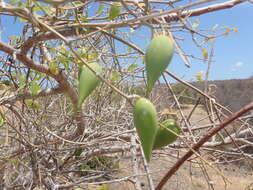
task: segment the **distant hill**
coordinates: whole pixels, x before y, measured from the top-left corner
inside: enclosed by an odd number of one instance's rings
[[[245,105],[253,100],[253,78],[248,79],[242,79],[222,80],[208,81],[208,90],[211,96],[213,96],[216,100],[218,102],[224,106],[228,107],[231,111],[236,111]],[[173,83],[172,86],[173,91],[178,98],[180,103],[187,104],[195,104],[199,98],[203,97],[195,91],[179,83]],[[165,84],[157,85],[154,91],[154,96],[157,97],[156,102],[161,104],[159,105],[163,107],[171,106],[170,102],[173,102],[171,94]],[[203,91],[204,91],[204,82],[193,82],[192,85]]]
[[[240,79],[226,80],[210,81],[209,84],[214,84],[217,86],[217,90],[214,94],[215,96],[222,105],[227,106],[233,111],[236,111],[250,102],[253,101],[253,78],[249,79]]]

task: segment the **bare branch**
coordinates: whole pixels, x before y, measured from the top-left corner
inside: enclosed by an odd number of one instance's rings
[[[49,69],[46,67],[38,64],[32,60],[25,56],[25,54],[21,53],[21,52],[14,49],[8,45],[0,41],[0,50],[6,53],[11,55],[15,55],[19,61],[20,61],[29,68],[39,72],[44,73],[49,76],[53,78],[59,83],[59,87],[63,92],[67,93],[71,100],[73,105],[76,105],[78,97],[76,91],[75,91],[73,86],[68,82],[68,79],[66,75],[61,71],[56,74],[51,73]],[[72,135],[71,138],[72,139],[79,135],[83,134],[84,128],[85,127],[82,113],[76,112],[76,114],[75,118],[77,122],[78,127],[73,137]],[[69,139],[71,137],[65,137]]]
[[[208,6],[195,9],[184,11],[181,12],[180,15],[179,15],[176,13],[172,13],[165,17],[164,19],[169,23],[173,21],[177,21],[179,20],[179,16],[182,18],[189,17],[197,16],[208,13],[220,10],[232,8],[233,7],[244,2],[246,2],[246,0],[232,0],[222,3],[220,3]]]
[[[35,95],[33,95],[30,93],[16,94],[18,95],[3,96],[5,97],[0,98],[0,105],[11,104],[16,103],[14,102],[19,101],[21,100],[35,98],[49,96],[62,93],[65,91],[61,88],[57,87],[56,88],[41,90]]]
[[[163,17],[167,23],[180,20],[180,18],[185,17],[197,16],[203,14],[214,11],[230,8],[235,6],[246,1],[247,0],[233,0],[223,3],[212,5],[205,7],[182,12],[178,16],[178,11],[198,5],[199,5],[207,2],[211,0],[206,0],[196,3],[192,3],[188,5],[176,8],[172,10],[166,11],[162,13],[153,15],[149,15],[120,22],[110,23],[112,22],[92,23],[83,23],[71,24],[60,26],[53,27],[61,35],[66,37],[76,35],[76,28],[83,28],[88,27],[91,29],[96,30],[96,28],[102,28],[105,30],[107,29],[124,27],[131,25],[137,25],[141,24],[141,21],[145,21],[150,20],[148,21],[154,24],[157,24],[157,20],[153,18]],[[56,34],[51,32],[47,32],[36,36],[31,37],[22,45],[21,52],[26,54],[29,49],[35,44],[41,41],[56,39],[59,39],[59,36]],[[79,33],[82,34],[87,31],[84,29],[80,29]]]
[[[156,190],[161,190],[162,188],[165,184],[170,178],[179,168],[186,160],[194,154],[193,150],[196,151],[206,142],[214,135],[219,131],[225,127],[230,123],[240,117],[240,116],[253,109],[253,102],[251,102],[240,110],[227,119],[222,123],[216,127],[212,129],[202,138],[195,144],[193,145],[192,150],[189,150],[182,158],[177,161],[171,169],[170,169],[159,183],[156,188]]]

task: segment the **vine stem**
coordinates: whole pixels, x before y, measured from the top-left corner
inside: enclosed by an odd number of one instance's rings
[[[194,145],[193,146],[182,158],[177,161],[174,165],[165,175],[162,179],[157,186],[155,190],[161,190],[162,188],[170,178],[180,167],[184,162],[194,154],[194,151],[196,151],[206,142],[214,135],[219,131],[238,118],[247,112],[253,109],[253,100],[252,102],[248,104],[241,109],[230,117],[225,120],[225,121],[221,123],[216,127],[212,129],[201,139]]]

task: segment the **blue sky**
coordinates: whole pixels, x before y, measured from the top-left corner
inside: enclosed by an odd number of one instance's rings
[[[210,81],[211,80],[236,79],[247,78],[253,75],[253,20],[252,22],[253,14],[253,4],[245,3],[230,9],[223,10],[210,13],[200,16],[191,18],[192,21],[198,19],[200,22],[199,29],[208,29],[212,28],[217,23],[220,27],[225,26],[233,28],[238,28],[238,34],[232,32],[226,37],[222,37],[217,39],[215,45],[215,54],[213,59],[214,61],[211,66],[211,71],[209,77]],[[186,68],[183,64],[181,60],[176,56],[175,56],[169,68],[172,72],[182,77],[187,80],[195,79],[194,75],[198,72],[201,71],[205,72],[207,68],[207,62],[201,62],[191,59],[191,68]],[[193,54],[201,56],[201,52],[197,49],[194,49],[191,43],[186,42],[183,47],[190,52],[193,48]]]
[[[248,78],[253,75],[253,21],[252,22],[253,14],[253,4],[249,3],[244,3],[230,9],[226,9],[214,12],[208,13],[207,14],[190,18],[192,23],[196,20],[201,21],[197,29],[200,30],[211,30],[213,26],[218,25],[219,28],[229,27],[230,28],[238,28],[238,33],[234,32],[230,32],[228,36],[222,36],[215,41],[213,63],[211,64],[211,68],[209,76],[209,80],[239,79],[243,79]],[[197,80],[195,76],[197,72],[201,72],[205,73],[208,65],[207,62],[199,61],[195,59],[189,59],[191,67],[190,68],[186,67],[178,55],[175,54],[172,61],[168,68],[172,72],[184,80],[193,81]],[[190,35],[178,34],[178,36],[185,38],[180,44],[185,53],[193,55],[202,58],[201,48],[197,48],[193,43]],[[148,33],[143,27],[140,31],[136,31],[136,35],[148,36],[145,38],[142,37],[142,41],[134,39],[132,42],[136,43],[145,50],[146,47],[150,39]],[[226,30],[220,30],[220,34]],[[208,49],[208,45],[203,47]]]
[[[253,14],[253,4],[245,3],[231,9],[227,9],[210,13],[200,16],[191,18],[192,23],[197,19],[201,22],[197,29],[209,30],[216,24],[220,27],[225,27],[238,28],[239,33],[232,32],[226,37],[217,38],[215,45],[215,53],[211,67],[211,71],[209,77],[210,80],[237,79],[250,77],[253,73],[253,20],[252,22]],[[178,76],[186,80],[195,80],[195,74],[201,71],[205,72],[207,68],[207,63],[202,61],[198,61],[194,59],[190,59],[191,68],[187,68],[182,62],[179,57],[175,55],[169,67],[169,70]],[[6,37],[8,35],[17,35],[21,33],[20,23],[13,24],[13,20],[6,17],[1,17],[1,26],[3,26],[1,34],[1,40],[8,41]],[[184,50],[189,54],[193,54],[200,57],[202,56],[200,49],[193,46],[190,36],[181,44]],[[136,44],[145,49],[145,48],[150,38],[146,38],[142,41],[136,41]],[[149,36],[145,28],[142,32],[138,31],[137,35],[141,34]]]

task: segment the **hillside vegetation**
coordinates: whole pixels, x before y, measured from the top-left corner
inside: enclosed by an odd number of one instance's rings
[[[214,98],[218,102],[232,111],[236,111],[245,105],[253,100],[253,78],[248,79],[242,79],[222,80],[208,81],[207,86],[207,93]],[[173,92],[177,95],[178,99],[179,97],[179,102],[185,104],[195,104],[201,96],[197,92],[190,88],[186,86],[181,84],[176,83],[172,85]],[[164,94],[165,95],[160,99],[167,100],[163,103],[167,104],[170,100],[167,95],[168,88],[164,84],[160,84],[156,89],[155,93],[160,95]],[[205,92],[205,86],[204,82],[193,82],[192,85]],[[202,104],[204,99],[201,99]]]

